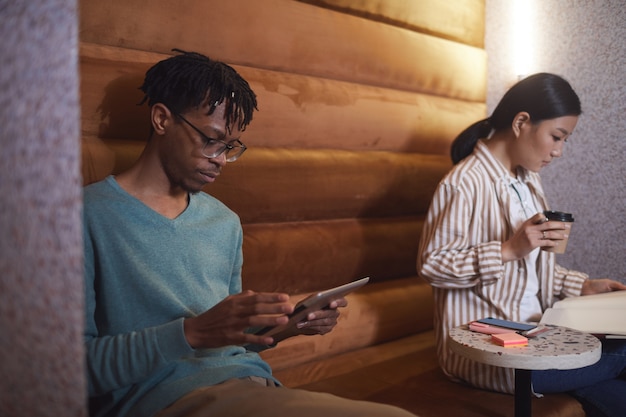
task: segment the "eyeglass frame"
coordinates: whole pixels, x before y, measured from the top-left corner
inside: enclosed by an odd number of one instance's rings
[[[215,139],[211,138],[190,122],[179,113],[172,113],[177,117],[184,121],[188,125],[199,134],[200,134],[204,142],[201,153],[204,156],[208,158],[216,158],[226,152],[226,162],[235,162],[247,149],[246,145],[238,139],[233,140],[230,144],[219,139]],[[222,149],[210,155],[206,154],[204,149],[212,143],[220,143],[224,146]],[[239,151],[229,158],[228,154],[231,150],[239,148]],[[234,146],[232,142],[238,143]]]

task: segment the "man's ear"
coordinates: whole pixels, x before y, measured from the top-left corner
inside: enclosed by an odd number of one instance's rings
[[[512,130],[516,137],[518,137],[523,129],[526,125],[530,124],[531,120],[529,113],[525,112],[519,112],[514,116],[512,123]]]
[[[151,119],[151,123],[153,128],[154,133],[158,135],[162,135],[165,133],[165,129],[168,123],[170,123],[172,115],[171,111],[163,103],[157,103],[152,106],[150,115]]]

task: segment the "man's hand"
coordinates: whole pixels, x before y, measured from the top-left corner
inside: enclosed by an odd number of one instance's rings
[[[195,317],[185,318],[184,323],[184,332],[190,346],[194,348],[215,348],[229,345],[262,344],[268,345],[274,343],[273,338],[244,333],[245,330],[251,327],[259,327],[274,326],[287,323],[288,319],[287,315],[293,312],[294,306],[289,300],[289,295],[281,293],[259,293],[248,290],[238,294],[229,296],[209,310]]]
[[[609,279],[604,278],[602,279],[588,279],[584,281],[582,288],[581,295],[589,295],[602,293],[614,291],[626,290],[626,285],[620,282]]]
[[[309,313],[305,319],[294,326],[289,326],[288,328],[273,335],[273,343],[278,343],[288,338],[299,335],[322,335],[331,331],[335,326],[340,313],[337,309],[341,307],[346,307],[348,303],[344,296],[331,301],[332,302],[326,308]]]
[[[297,329],[299,329],[299,334],[312,335],[319,334],[323,335],[331,331],[336,326],[339,313],[338,308],[347,306],[347,300],[343,297],[341,297],[332,301],[327,308],[310,313],[305,320],[297,324]]]

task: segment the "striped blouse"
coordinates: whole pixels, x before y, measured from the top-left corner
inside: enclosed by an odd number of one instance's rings
[[[527,284],[526,264],[524,259],[503,263],[501,256],[501,244],[514,234],[510,217],[511,194],[509,190],[511,177],[507,170],[490,152],[480,140],[473,153],[454,167],[439,184],[432,201],[422,233],[417,264],[418,273],[432,285],[435,303],[434,323],[439,361],[444,372],[454,380],[467,382],[475,387],[509,393],[514,391],[514,370],[480,364],[456,355],[447,348],[448,329],[488,316],[520,321],[520,304]],[[535,266],[539,284],[538,296],[542,311],[551,306],[557,299],[580,295],[583,283],[588,276],[580,272],[568,270],[556,264],[554,253],[539,251]],[[519,178],[528,185],[535,207],[541,211],[548,208],[538,173],[521,170]]]

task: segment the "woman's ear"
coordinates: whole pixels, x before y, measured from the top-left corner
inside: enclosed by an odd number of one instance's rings
[[[151,122],[153,129],[154,133],[158,135],[162,135],[165,133],[165,129],[172,115],[169,109],[163,103],[157,103],[152,106],[151,111]]]
[[[530,124],[531,120],[529,113],[525,112],[518,112],[513,119],[512,124],[512,129],[517,138],[520,134],[525,125]]]

